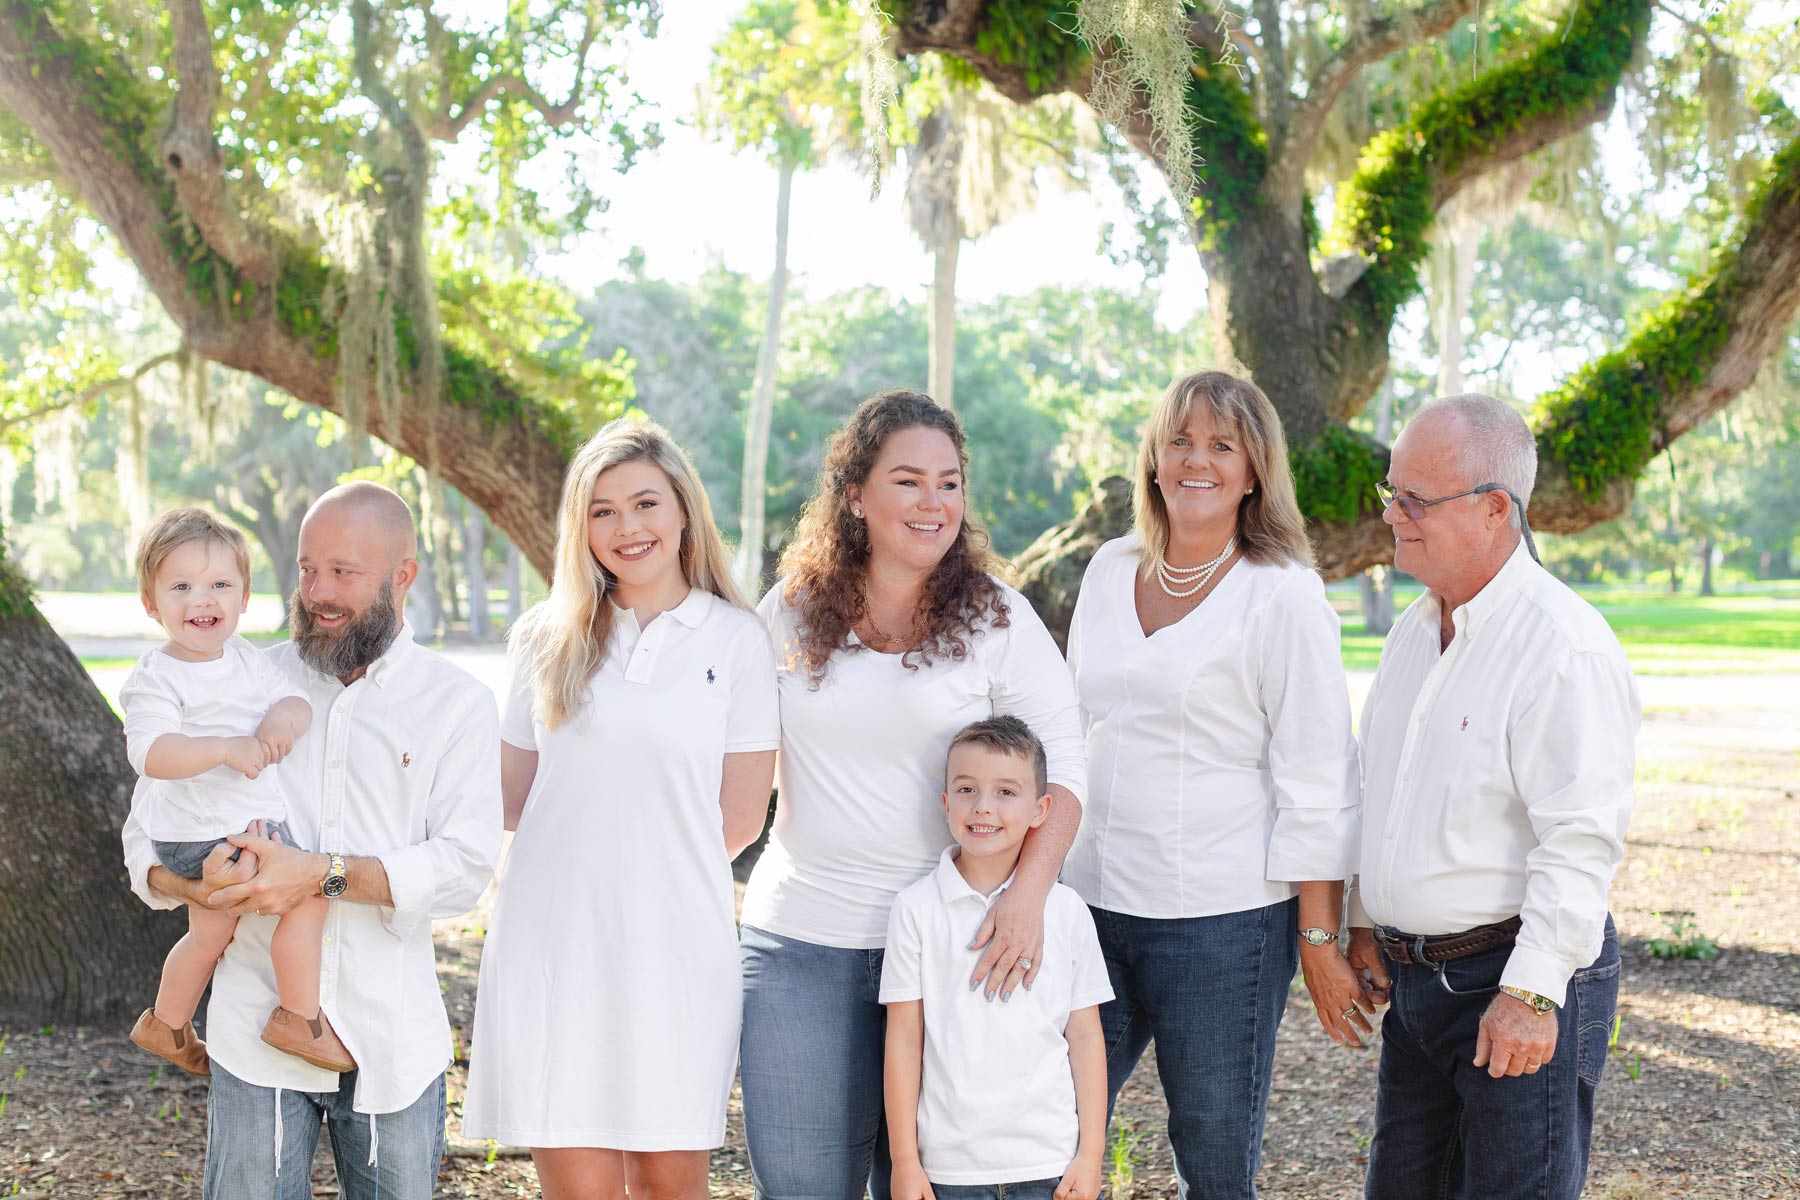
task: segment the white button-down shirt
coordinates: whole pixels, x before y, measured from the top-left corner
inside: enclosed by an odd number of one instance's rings
[[[1140,545],[1136,534],[1104,544],[1088,566],[1071,625],[1068,654],[1086,723],[1091,787],[1083,822],[1061,878],[1097,908],[1151,918],[1192,918],[1266,907],[1296,895],[1298,881],[1347,879],[1353,867],[1357,836],[1358,760],[1340,651],[1340,624],[1316,571],[1294,564],[1237,563],[1198,608],[1146,638],[1133,599]]]
[[[991,1001],[967,984],[981,952],[968,946],[990,906],[1011,881],[984,897],[957,870],[954,846],[944,851],[934,872],[900,892],[892,907],[878,998],[883,1004],[921,1000],[925,1034],[917,1131],[922,1165],[932,1183],[948,1185],[1007,1183],[1060,1177],[1073,1159],[1080,1136],[1066,1029],[1071,1013],[1114,999],[1091,914],[1078,895],[1060,883],[1052,888],[1044,908],[1044,947],[1039,974],[1031,989],[1017,988],[1007,1002]]]
[[[277,667],[302,688],[314,711],[313,725],[280,765],[290,833],[303,847],[380,859],[392,893],[393,907],[332,901],[321,948],[321,1005],[359,1065],[354,1107],[361,1113],[387,1113],[406,1108],[447,1067],[452,1054],[451,1033],[436,976],[430,920],[464,913],[474,905],[496,868],[502,839],[498,722],[494,697],[487,687],[414,639],[406,625],[383,655],[348,687],[303,665],[290,642],[267,652]],[[215,972],[205,1029],[209,1052],[229,1073],[256,1086],[315,1092],[336,1090],[339,1077],[263,1044],[260,1034],[278,999],[270,953],[274,917],[240,918],[237,932]],[[140,823],[136,797],[124,830],[125,855],[134,891],[152,907],[177,907],[176,902],[149,888],[146,875],[158,859]]]
[[[1080,801],[1086,794],[1086,772],[1074,689],[1058,648],[1026,598],[1002,583],[1010,621],[1004,628],[983,624],[966,636],[967,654],[911,669],[900,654],[839,650],[817,688],[797,655],[797,612],[782,599],[780,581],[757,609],[770,630],[777,661],[782,743],[779,761],[779,795],[771,838],[747,885],[742,911],[743,924],[822,946],[865,949],[882,947],[893,896],[930,870],[951,841],[942,806],[945,758],[952,736],[967,723],[997,715],[1015,715],[1029,724],[1046,748],[1049,782],[1065,787]]]
[[[1500,982],[1563,1002],[1568,978],[1594,960],[1602,945],[1609,885],[1620,859],[1633,801],[1634,740],[1641,718],[1635,680],[1616,637],[1598,612],[1532,560],[1523,545],[1471,601],[1452,612],[1455,638],[1441,650],[1439,600],[1429,592],[1407,608],[1388,636],[1362,717],[1365,789],[1358,886],[1351,896],[1351,924],[1383,924],[1414,935],[1443,935],[1522,916],[1523,925]]]

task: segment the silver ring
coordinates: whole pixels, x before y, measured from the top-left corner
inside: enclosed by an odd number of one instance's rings
[[[1357,1013],[1357,1009],[1353,1007],[1352,1009],[1346,1010],[1340,1014],[1340,1017],[1347,1020]]]
[[[1025,971],[1029,971],[1032,966],[1032,960],[1024,956],[1019,956],[1016,961],[1016,965]]]

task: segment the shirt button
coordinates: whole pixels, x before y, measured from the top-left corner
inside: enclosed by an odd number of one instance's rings
[[[331,760],[329,765],[333,768],[336,768],[340,766],[340,760],[335,758]]]

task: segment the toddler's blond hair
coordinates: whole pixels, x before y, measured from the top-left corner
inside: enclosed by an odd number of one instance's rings
[[[148,599],[154,590],[156,574],[167,557],[179,547],[193,541],[205,541],[225,546],[232,552],[246,589],[250,581],[250,557],[247,539],[239,530],[203,509],[196,507],[182,507],[163,513],[152,524],[139,543],[135,561],[141,597]]]

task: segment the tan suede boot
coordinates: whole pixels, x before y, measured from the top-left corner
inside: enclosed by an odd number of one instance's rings
[[[273,1010],[261,1036],[265,1043],[323,1069],[342,1073],[355,1069],[356,1061],[334,1032],[322,1009],[317,1019],[309,1020],[279,1006]]]
[[[190,1073],[201,1076],[210,1076],[209,1058],[205,1044],[198,1037],[190,1021],[177,1030],[156,1017],[153,1008],[145,1010],[131,1030],[130,1040],[139,1047],[168,1061]]]

